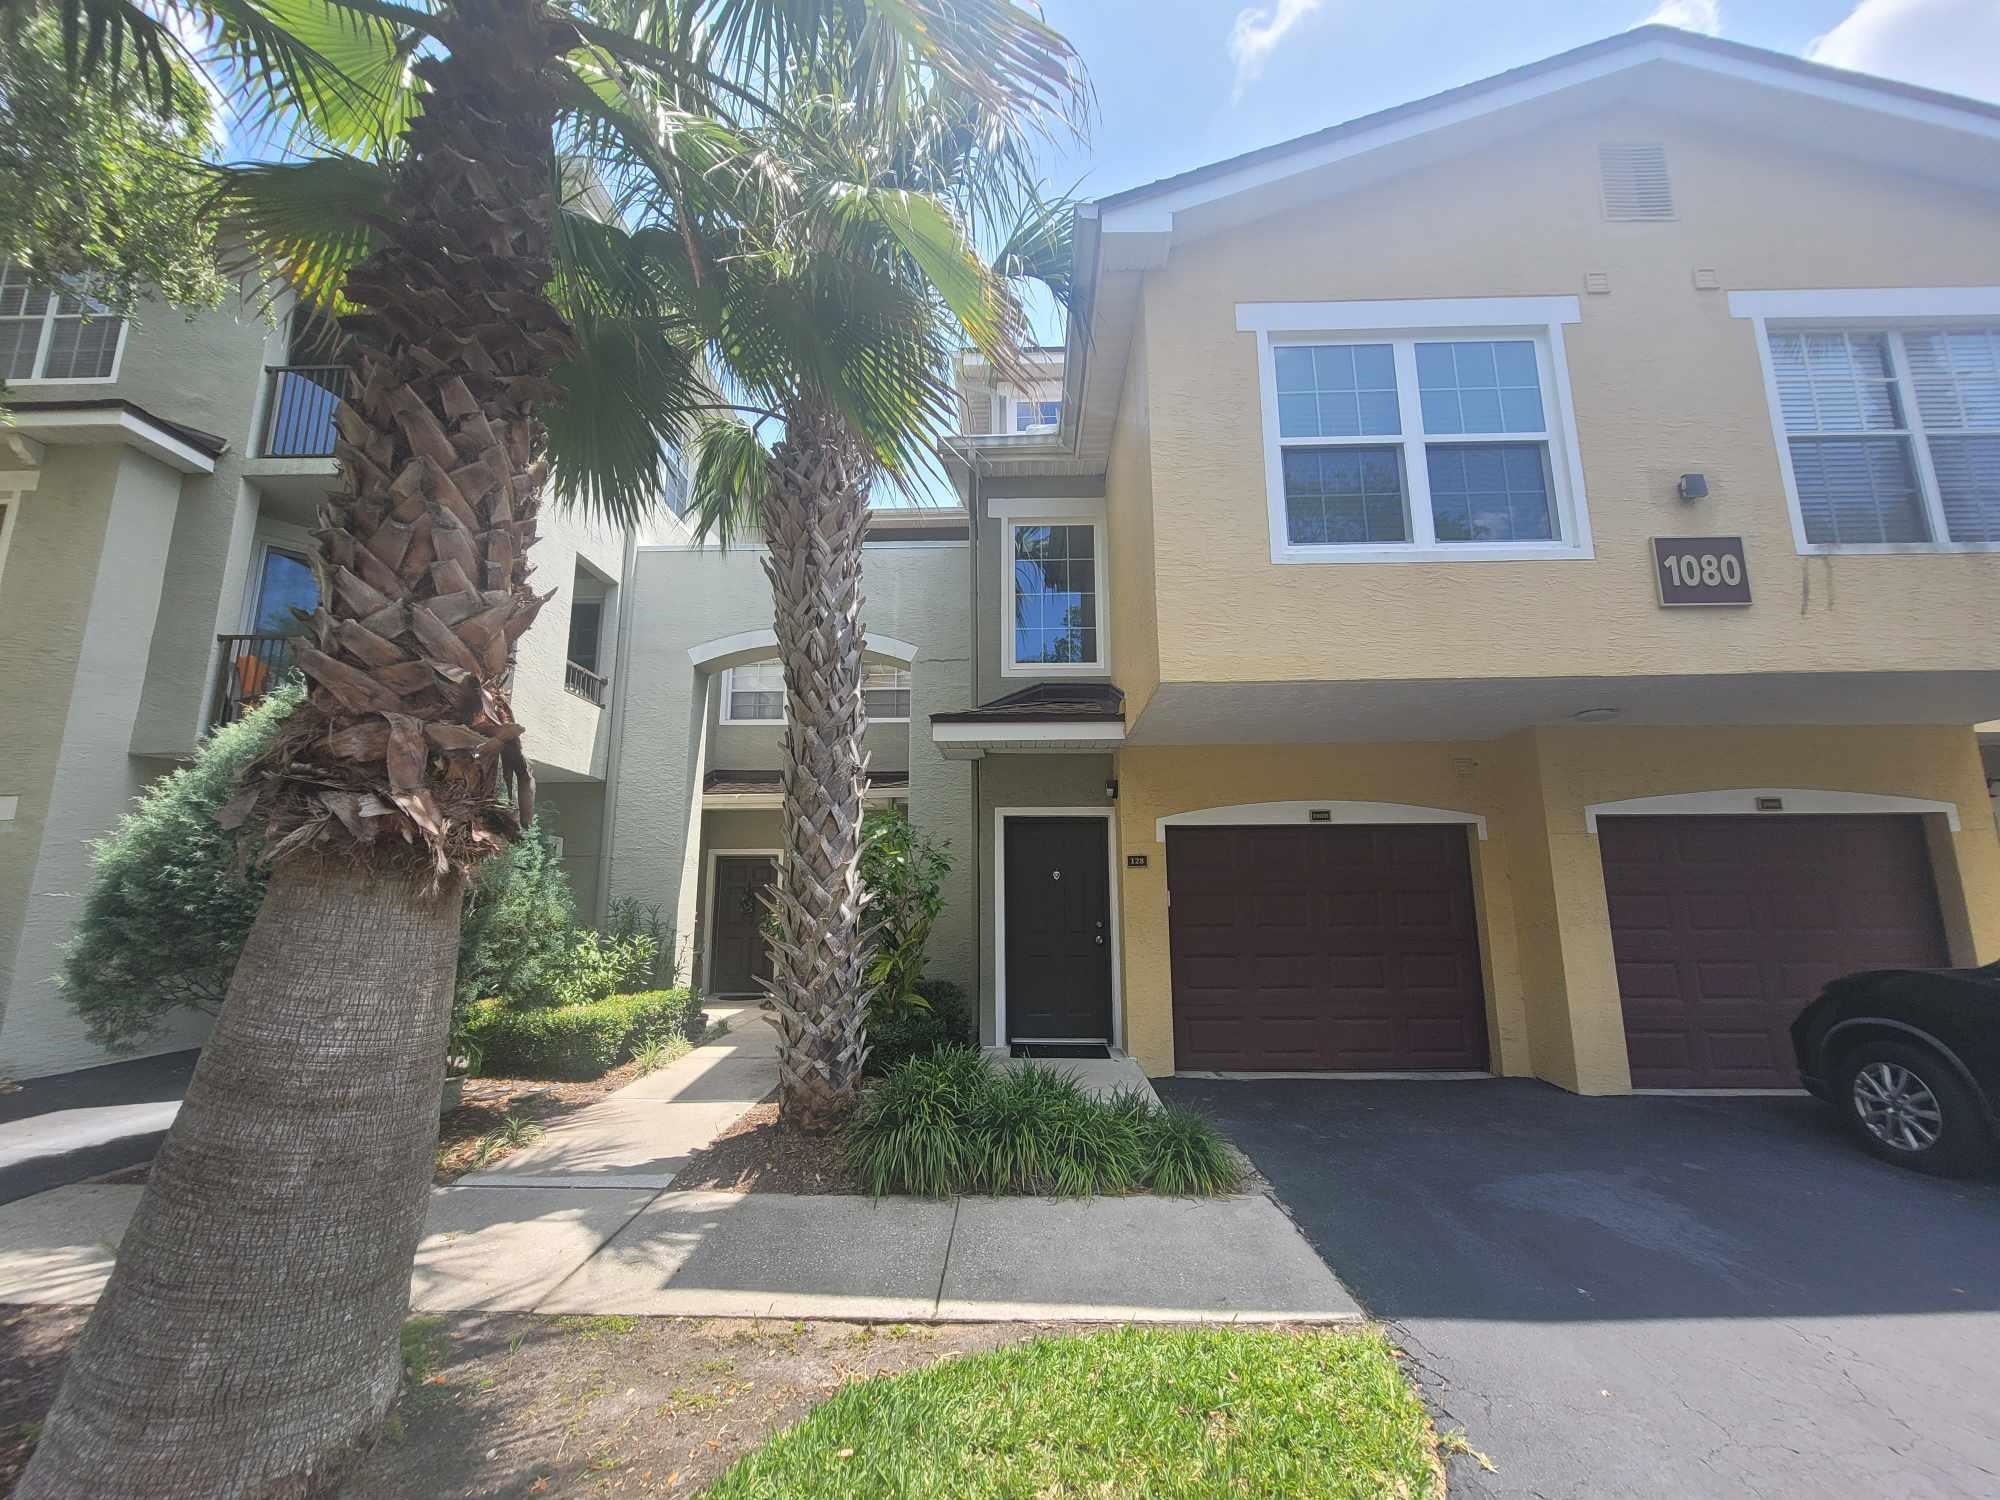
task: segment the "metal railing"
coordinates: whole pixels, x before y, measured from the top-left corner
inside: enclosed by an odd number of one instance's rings
[[[574,662],[566,662],[565,685],[566,690],[600,707],[605,703],[607,679]]]
[[[219,655],[218,676],[208,724],[210,731],[239,720],[268,692],[281,683],[293,666],[292,637],[275,634],[218,635]]]
[[[266,366],[269,387],[267,413],[260,457],[330,457],[334,451],[334,412],[343,393],[348,389],[349,371],[341,365]]]

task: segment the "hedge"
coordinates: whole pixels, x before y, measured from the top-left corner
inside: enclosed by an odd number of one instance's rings
[[[868,1076],[881,1076],[911,1057],[926,1056],[946,1047],[976,1045],[976,1036],[967,999],[961,987],[948,980],[927,977],[916,984],[916,992],[929,1002],[929,1009],[911,1007],[893,1021],[870,1021],[866,1030],[869,1049],[865,1069]]]
[[[538,1007],[511,1006],[503,999],[480,1000],[471,1008],[464,1034],[479,1050],[479,1072],[485,1076],[563,1079],[592,1079],[630,1059],[641,1047],[696,1034],[701,1024],[701,1011],[687,990],[666,990],[614,996],[586,1004]]]

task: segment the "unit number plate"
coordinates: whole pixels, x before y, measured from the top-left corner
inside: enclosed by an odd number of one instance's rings
[[[1652,538],[1659,605],[1663,607],[1711,606],[1743,606],[1752,602],[1741,536]]]

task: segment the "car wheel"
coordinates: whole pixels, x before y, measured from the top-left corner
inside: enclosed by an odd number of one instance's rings
[[[1978,1171],[1988,1161],[1992,1142],[1976,1095],[1944,1058],[1927,1047],[1889,1040],[1864,1041],[1842,1059],[1836,1098],[1844,1117],[1863,1146],[1881,1159],[1935,1175],[1962,1176]]]

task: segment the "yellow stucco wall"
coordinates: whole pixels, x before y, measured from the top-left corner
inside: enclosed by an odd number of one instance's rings
[[[1958,962],[2000,959],[2000,853],[1973,731],[1932,725],[1857,728],[1647,729],[1584,727],[1530,730],[1496,742],[1460,744],[1130,747],[1118,756],[1121,848],[1150,856],[1146,868],[1120,872],[1126,1046],[1150,1073],[1173,1069],[1166,856],[1154,820],[1174,813],[1252,802],[1302,800],[1382,801],[1446,808],[1487,817],[1487,838],[1472,843],[1489,1022],[1496,1072],[1533,1074],[1584,1093],[1623,1093],[1630,1085],[1598,842],[1585,826],[1586,806],[1640,796],[1771,787],[1874,793],[1955,803],[1962,817],[1956,834],[1937,828],[1931,841],[1941,903]]]
[[[1674,116],[1628,109],[1509,142],[1174,250],[1166,267],[1145,274],[1143,379],[1153,504],[1150,581],[1114,536],[1114,591],[1157,588],[1159,679],[1198,682],[1991,668],[1990,642],[2000,630],[2000,555],[1799,557],[1792,535],[1752,324],[1728,313],[1729,289],[1985,285],[2000,279],[2000,201],[1910,174],[1896,175]],[[1577,294],[1583,321],[1564,330],[1596,559],[1492,563],[1272,565],[1254,335],[1236,330],[1237,303]],[[1707,533],[1742,534],[1758,603],[1745,610],[1663,611],[1655,603],[1648,538]],[[1598,203],[1600,142],[1664,141],[1680,217],[1665,223],[1605,223]],[[1680,472],[1705,472],[1712,497],[1689,505],[1673,492]],[[1696,291],[1694,269],[1714,268],[1723,290]],[[1608,274],[1609,295],[1585,295],[1586,273]]]

